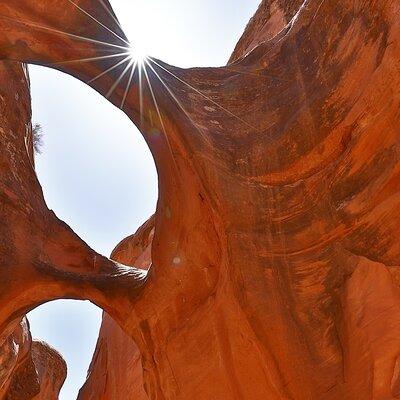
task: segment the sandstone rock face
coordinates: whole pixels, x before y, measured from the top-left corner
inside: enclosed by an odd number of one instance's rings
[[[135,343],[114,321],[109,315],[104,314],[99,337],[93,359],[88,372],[88,378],[84,386],[80,391],[78,399],[87,400],[106,400],[110,399],[139,400],[149,400],[144,388],[143,373],[140,351]],[[127,265],[134,265],[145,270],[149,269],[151,262],[151,246],[154,233],[154,216],[133,235],[122,241],[113,252],[112,259]]]
[[[32,340],[29,330],[29,325],[25,317],[15,327],[11,334],[7,336],[7,332],[2,332],[0,336],[3,342],[1,349],[1,362],[0,369],[1,373],[0,398],[6,400],[57,400],[60,389],[66,377],[67,370],[65,362],[59,354],[45,343]]]
[[[400,5],[392,0],[306,0],[300,4],[290,0],[264,1],[226,67],[181,70],[150,58],[146,62],[141,96],[137,71],[130,76],[121,52],[126,40],[108,4],[91,0],[63,3],[64,15],[59,15],[61,0],[13,1],[0,0],[0,57],[24,62],[29,61],[58,68],[85,81],[122,109],[140,128],[154,156],[158,170],[160,193],[151,248],[151,266],[145,286],[138,271],[124,268],[101,258],[102,268],[97,268],[97,256],[46,210],[34,180],[20,164],[28,158],[17,137],[1,136],[10,157],[3,158],[1,186],[5,195],[0,254],[17,271],[10,283],[10,274],[1,272],[6,279],[0,302],[0,314],[4,328],[25,310],[48,297],[85,297],[104,307],[140,349],[145,390],[149,399],[165,400],[208,399],[385,400],[400,397],[399,363],[400,245],[396,237],[400,224],[398,184],[400,180],[399,115]],[[93,362],[94,380],[85,387],[95,389],[105,364]],[[37,290],[19,292],[13,284],[20,286],[24,275]],[[21,119],[13,118],[5,131],[22,132]],[[7,101],[8,115],[15,116],[16,104]],[[139,258],[125,250],[126,265]],[[108,361],[110,354],[100,344],[100,352]],[[80,398],[93,395],[89,389]],[[42,221],[51,221],[51,230]]]
[[[29,352],[24,360],[13,373],[10,385],[4,398],[6,400],[58,400],[58,396],[61,388],[66,378],[67,372],[66,364],[60,354],[43,342],[34,341],[30,343]]]
[[[78,399],[93,400],[125,399],[126,400],[149,400],[144,388],[143,381],[143,372],[140,352],[134,341],[106,314],[104,314],[100,334],[94,355],[92,363],[89,369],[88,380],[82,388],[79,393]]]
[[[32,400],[58,400],[58,395],[67,375],[67,366],[61,355],[47,344],[41,341],[34,341],[32,345],[32,359],[36,369],[40,384],[40,392]]]
[[[27,362],[29,360],[32,341],[27,321],[24,317],[23,319],[11,325],[7,331],[1,332],[0,363],[0,398],[2,399],[6,397],[8,393],[14,390],[12,386],[15,386],[15,376],[17,376],[19,371],[24,369],[24,366]],[[38,385],[36,379],[31,382],[32,389],[35,394],[38,390]]]
[[[237,44],[235,49],[230,59],[229,63],[231,63],[255,49],[259,45],[268,40],[273,38],[286,28],[289,23],[300,9],[304,0],[262,0],[258,10],[247,26],[244,33]]]

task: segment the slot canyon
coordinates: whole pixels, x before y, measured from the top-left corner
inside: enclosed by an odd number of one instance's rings
[[[138,58],[108,0],[0,0],[0,400],[56,400],[67,373],[63,356],[43,342],[32,339],[26,314],[43,303],[59,299],[89,300],[104,311],[100,333],[86,381],[77,400],[400,400],[400,245],[396,232],[400,233],[400,93],[400,4],[399,0],[263,0],[242,34],[227,64],[221,67],[179,68],[150,56]],[[156,212],[136,232],[119,242],[108,259],[97,253],[47,207],[35,170],[29,71],[29,63],[52,68],[72,76],[93,88],[126,114],[143,135],[157,166],[159,195]]]

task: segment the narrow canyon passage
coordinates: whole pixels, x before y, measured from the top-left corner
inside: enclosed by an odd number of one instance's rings
[[[235,4],[211,4],[205,13],[197,1],[188,18],[183,18],[184,4],[174,9],[173,2],[156,0],[137,24],[139,32],[129,33],[129,15],[138,15],[139,2],[122,12],[115,0],[112,5],[106,0],[0,0],[0,283],[0,398],[7,400],[57,398],[66,363],[46,344],[32,340],[25,314],[52,299],[88,300],[105,311],[88,375],[77,400],[211,400],[389,400],[400,398],[400,244],[397,237],[400,225],[400,91],[400,3],[388,0],[263,0],[241,35],[230,28],[228,41],[208,26],[233,27],[238,21]],[[79,79],[113,104],[138,128],[152,155],[157,170],[158,190],[156,212],[139,228],[130,225],[123,239],[109,244],[109,231],[120,226],[107,209],[109,205],[126,215],[117,193],[117,170],[109,178],[105,169],[98,183],[107,187],[104,196],[85,177],[89,164],[73,172],[72,188],[86,187],[89,207],[80,212],[82,189],[75,200],[63,191],[78,159],[75,145],[95,146],[80,136],[60,145],[70,158],[57,157],[56,165],[65,165],[66,175],[56,177],[57,191],[46,188],[48,202],[68,200],[58,212],[72,228],[47,207],[35,170],[30,88],[26,63],[46,66]],[[195,48],[196,21],[204,17],[200,43],[209,55],[221,44],[230,48],[214,66],[192,67],[191,61],[178,62]],[[109,165],[109,155],[119,154],[116,143],[81,157]],[[77,120],[77,113],[61,113],[56,124]],[[93,238],[87,236],[91,221],[104,223]],[[187,42],[189,49],[180,48],[174,60],[169,45]],[[182,24],[187,27],[175,41],[168,33]],[[146,38],[155,45],[154,55],[166,61],[147,56]],[[43,115],[43,135],[52,138],[53,130]],[[82,117],[67,133],[77,130],[91,110],[87,108]],[[72,103],[87,102],[74,88]],[[115,124],[109,119],[98,124],[114,132]],[[168,4],[181,20],[168,18]],[[160,35],[166,39],[164,48],[157,48]],[[122,181],[130,185],[136,170]],[[101,215],[92,212],[103,202]],[[49,164],[45,173],[56,173]]]
[[[38,339],[44,341],[49,344],[61,354],[67,365],[67,378],[60,391],[59,399],[64,400],[75,399],[80,388],[83,384],[86,378],[88,368],[93,355],[99,333],[102,315],[102,311],[100,309],[89,302],[83,302],[71,300],[58,300],[40,306],[27,315],[30,324],[30,328],[33,339]]]

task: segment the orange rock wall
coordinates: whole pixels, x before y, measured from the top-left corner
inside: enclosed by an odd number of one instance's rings
[[[58,400],[58,395],[67,376],[67,366],[61,355],[47,344],[41,341],[33,341],[31,350],[33,363],[37,373],[40,386],[40,392],[31,400]]]
[[[399,225],[397,185],[399,159],[398,138],[400,97],[394,89],[400,82],[398,71],[400,29],[394,2],[328,1],[288,2],[264,2],[247,29],[226,69],[185,70],[168,69],[206,94],[207,98],[173,79],[158,63],[152,65],[171,89],[181,88],[177,96],[185,110],[173,109],[163,97],[161,107],[165,112],[165,129],[176,153],[178,176],[161,173],[161,187],[152,252],[154,275],[133,311],[129,331],[142,352],[144,385],[150,399],[327,399],[386,399],[398,397],[398,270],[400,250],[396,237]],[[187,114],[196,126],[184,121]],[[168,98],[168,90],[157,89]]]
[[[87,381],[79,392],[78,399],[95,400],[121,399],[130,400],[149,400],[144,388],[143,373],[140,351],[135,343],[114,321],[108,314],[104,313],[98,341],[96,347],[92,362],[89,368]],[[122,241],[113,252],[112,259],[128,265],[132,264],[147,270],[151,263],[151,244],[154,233],[154,216],[140,228],[136,234],[129,237]]]
[[[2,220],[0,250],[4,265],[12,265],[13,273],[1,268],[0,322],[4,330],[30,308],[54,297],[87,298],[104,308],[140,349],[143,371],[143,386],[150,400],[268,399],[325,400],[393,399],[399,396],[399,286],[400,244],[397,238],[400,225],[399,168],[400,96],[400,34],[399,3],[389,0],[346,0],[264,1],[226,67],[182,69],[149,57],[144,65],[148,76],[139,90],[140,74],[125,75],[110,95],[110,90],[125,68],[118,52],[127,42],[107,3],[81,0],[79,6],[114,31],[113,35],[71,3],[59,0],[15,1],[0,0],[0,57],[58,68],[88,83],[122,109],[140,129],[154,156],[159,176],[159,196],[152,237],[142,232],[122,242],[113,255],[131,268],[97,255],[48,211],[27,165],[29,161],[18,137],[6,130],[0,185],[6,195],[0,210]],[[114,383],[104,385],[103,375],[115,366],[103,362],[120,356],[120,351],[111,354],[100,342],[95,362],[81,398],[112,392],[116,376],[109,375]],[[23,127],[14,107],[8,107],[12,129]],[[115,327],[103,332],[104,344],[115,342]],[[110,53],[122,62],[110,71],[111,58],[101,58]],[[148,274],[131,265],[150,266]],[[140,375],[136,369],[131,373],[135,380]],[[3,79],[0,86],[9,87]]]
[[[97,400],[121,399],[130,400],[148,400],[143,385],[143,373],[140,353],[138,348],[132,339],[106,314],[104,314],[99,337],[92,363],[89,369],[88,380],[82,388],[79,393],[78,399]]]

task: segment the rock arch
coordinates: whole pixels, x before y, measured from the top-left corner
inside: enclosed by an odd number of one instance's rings
[[[34,200],[39,205],[40,199],[28,185],[25,204],[23,190],[11,190],[2,208],[20,204],[18,211],[9,213],[16,218],[3,226],[4,253],[10,246],[9,237],[20,239],[14,250],[25,263],[3,262],[2,272],[9,265],[31,265],[37,276],[47,276],[38,292],[46,296],[85,295],[104,307],[139,346],[143,359],[145,388],[150,399],[187,399],[195,393],[198,399],[222,398],[245,399],[385,399],[398,397],[398,306],[400,301],[398,284],[399,246],[397,238],[399,198],[397,192],[399,156],[398,139],[399,117],[399,34],[398,3],[386,0],[335,0],[264,1],[226,67],[183,70],[149,58],[147,70],[151,84],[144,84],[142,108],[137,79],[133,79],[125,100],[126,85],[118,85],[109,98],[139,126],[155,158],[160,180],[160,196],[156,216],[151,260],[153,265],[145,286],[138,275],[121,274],[117,264],[96,255],[40,205],[40,220],[49,223],[51,228],[32,229],[30,244],[50,243],[45,233],[52,232],[51,248],[45,247],[51,262],[36,264],[37,258],[26,245],[25,223],[16,234],[7,236],[6,228],[15,230]],[[0,5],[0,57],[22,62],[34,62],[60,69],[85,81],[105,96],[124,69],[122,65],[92,80],[110,67],[110,58],[74,64],[66,61],[110,55],[109,44],[124,47],[125,38],[108,4],[102,7],[92,0],[80,0],[79,6],[117,34],[109,32],[70,2],[61,4],[67,11],[61,19],[57,11],[62,0],[44,0],[36,2],[1,0]],[[2,287],[0,316],[8,315],[1,326],[21,309],[7,299],[13,284],[21,281],[17,274]],[[35,179],[15,172],[12,155],[4,166],[13,182]],[[34,226],[32,215],[27,226]],[[29,300],[33,292],[24,291]]]

